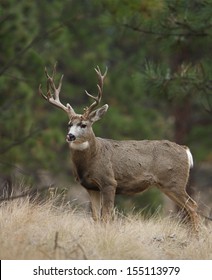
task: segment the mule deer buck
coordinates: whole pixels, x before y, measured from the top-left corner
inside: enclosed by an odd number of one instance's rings
[[[88,96],[95,101],[89,107],[84,108],[84,114],[77,114],[70,104],[64,105],[61,102],[59,96],[62,84],[63,75],[61,78],[57,89],[54,81],[54,77],[56,73],[56,64],[50,77],[45,67],[45,72],[47,79],[47,95],[43,93],[40,84],[39,89],[40,95],[51,104],[61,109],[67,113],[69,118],[68,131],[66,139],[70,147],[75,177],[88,192],[90,197],[92,214],[94,220],[99,220],[108,221],[114,208],[114,199],[116,194],[133,194],[141,192],[152,186],[156,186],[179,206],[185,209],[190,219],[195,230],[198,230],[198,216],[196,211],[197,205],[195,201],[186,193],[186,186],[188,181],[190,168],[193,166],[193,159],[189,148],[166,140],[159,141],[155,140],[150,141],[146,140],[138,141],[131,140],[123,141],[118,141],[96,137],[92,129],[92,125],[97,121],[101,119],[108,109],[108,104],[94,110],[100,103],[103,91],[103,85],[107,70],[102,74],[98,66],[95,68],[98,78],[98,82],[97,86],[98,92],[97,96],[94,96],[85,91]]]

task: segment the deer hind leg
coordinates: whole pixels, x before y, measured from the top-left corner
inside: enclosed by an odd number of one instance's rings
[[[101,210],[101,195],[100,191],[87,190],[89,194],[90,198],[91,206],[92,216],[94,220],[94,221],[98,221],[100,220]]]
[[[197,203],[184,191],[171,190],[170,192],[168,191],[165,192],[165,194],[177,204],[180,208],[185,209],[192,223],[193,229],[196,232],[198,232],[199,224],[199,218],[197,212]]]

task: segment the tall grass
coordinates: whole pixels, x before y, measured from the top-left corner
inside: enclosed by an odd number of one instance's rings
[[[114,220],[108,224],[96,223],[92,220],[88,214],[74,210],[70,207],[60,206],[55,206],[54,199],[51,199],[44,203],[32,202],[27,198],[23,198],[12,201],[4,202],[0,203],[0,259],[212,259],[212,224],[205,226],[202,222],[202,227],[198,238],[192,235],[188,226],[180,223],[177,219],[154,217],[147,219],[142,218],[141,215],[135,215],[131,214],[126,217],[116,215]]]

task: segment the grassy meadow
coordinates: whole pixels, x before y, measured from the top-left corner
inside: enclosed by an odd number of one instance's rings
[[[27,197],[9,201],[5,201],[0,204],[0,259],[212,259],[212,222],[207,225],[203,222],[198,239],[191,234],[188,225],[180,223],[178,219],[167,217],[164,218],[156,216],[146,220],[137,214],[130,214],[125,217],[117,214],[112,222],[107,224],[95,223],[88,214],[75,210],[71,207],[66,205],[55,206],[55,199],[50,199],[44,203],[32,202]]]

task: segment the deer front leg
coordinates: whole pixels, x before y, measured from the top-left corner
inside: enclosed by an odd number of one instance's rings
[[[114,208],[114,204],[116,188],[113,186],[108,186],[101,190],[102,192],[102,208],[101,217],[102,221],[107,222],[110,220],[111,220],[112,214]]]
[[[101,208],[101,195],[100,191],[88,190],[87,190],[89,194],[90,198],[91,206],[92,216],[94,220],[94,221],[98,221],[100,220]]]

